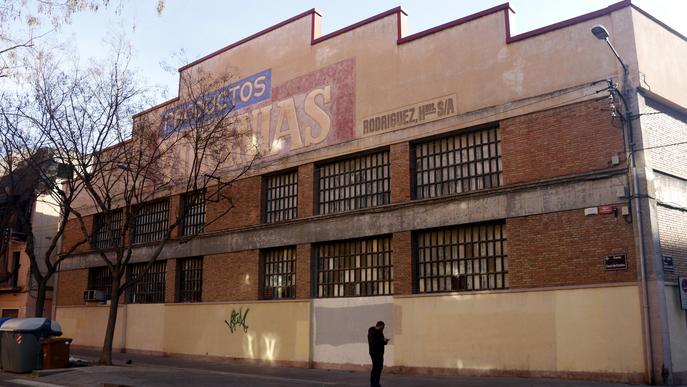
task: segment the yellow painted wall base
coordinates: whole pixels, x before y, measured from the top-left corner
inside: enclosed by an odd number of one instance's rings
[[[666,301],[671,348],[671,355],[673,372],[687,372],[687,346],[683,345],[687,342],[687,314],[681,307],[679,291],[676,286],[665,286]]]
[[[457,295],[434,297],[408,297],[395,300],[401,319],[395,322],[395,364],[416,367],[432,367],[461,370],[502,370],[633,373],[644,372],[639,292],[636,286],[492,294]]]
[[[309,353],[309,302],[270,302],[266,303],[230,304],[135,304],[120,306],[113,347],[139,351],[253,359],[267,361],[307,362]],[[58,307],[56,319],[61,323],[65,336],[72,337],[74,345],[86,347],[102,347],[109,307],[105,306]]]
[[[389,363],[401,371],[459,374],[532,375],[581,377],[609,379],[601,375],[618,375],[612,380],[637,379],[645,372],[638,286],[615,287],[540,291],[472,294],[401,296],[389,298],[393,312],[386,335],[392,338]],[[174,304],[130,305],[121,307],[114,347],[158,353],[249,359],[278,363],[308,364],[311,348],[310,301],[289,301],[230,304]],[[57,315],[66,335],[74,338],[74,345],[96,347],[101,346],[108,308],[102,307],[58,307]],[[354,345],[365,350],[366,335],[356,330],[329,341],[341,351]],[[369,308],[369,315],[355,318],[368,319],[379,313],[362,299],[347,299],[347,308],[354,308],[358,302]],[[351,362],[342,356],[339,363],[343,366]],[[378,307],[388,309],[390,305],[381,302]],[[327,363],[336,362],[337,358],[327,358]]]

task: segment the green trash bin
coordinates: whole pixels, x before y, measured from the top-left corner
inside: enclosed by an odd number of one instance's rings
[[[41,364],[42,360],[42,351],[40,341],[44,338],[57,335],[61,335],[61,328],[57,322],[42,318],[26,318],[24,319],[12,319],[0,326],[0,358],[5,371],[20,373],[30,372],[36,369],[42,368]]]

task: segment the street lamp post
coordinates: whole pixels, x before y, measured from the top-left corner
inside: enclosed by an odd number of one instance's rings
[[[636,216],[635,217],[639,236],[638,241],[641,279],[642,283],[644,333],[646,340],[645,355],[650,384],[655,384],[655,371],[653,363],[653,345],[652,341],[650,311],[647,274],[645,250],[643,220],[641,208],[639,191],[640,183],[636,167],[635,148],[635,144],[632,125],[633,116],[629,104],[630,99],[629,66],[625,64],[617,51],[610,41],[608,30],[602,25],[597,25],[591,28],[592,33],[597,39],[605,41],[622,67],[623,71],[623,79],[621,89],[618,93],[623,102],[624,110],[624,116],[621,120],[623,129],[627,128],[624,132],[626,153],[629,154],[628,160],[631,164],[631,179],[633,187],[631,197],[633,202]]]

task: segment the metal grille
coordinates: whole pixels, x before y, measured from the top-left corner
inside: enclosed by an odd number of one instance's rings
[[[169,201],[166,199],[140,205],[136,210],[133,228],[133,243],[141,243],[160,240],[164,238],[168,227]]]
[[[417,199],[422,199],[492,188],[500,186],[502,181],[502,169],[500,153],[500,140],[498,127],[442,138],[414,145],[415,163],[415,195]]]
[[[111,299],[112,275],[109,267],[105,266],[106,267],[101,267],[93,268],[89,269],[88,288],[90,290],[97,290],[102,291],[106,295],[106,299]]]
[[[96,249],[105,249],[117,246],[121,241],[121,235],[123,212],[122,209],[96,215],[94,219],[94,223],[93,244]]]
[[[365,155],[321,165],[317,169],[319,214],[325,214],[336,213],[388,204],[390,199],[389,151],[384,151]]]
[[[147,263],[134,264],[128,267],[128,271],[129,281],[134,281],[138,278],[142,278],[128,289],[127,297],[128,303],[163,303],[165,299],[166,265],[165,261],[154,263],[146,275],[142,274]]]
[[[178,277],[178,285],[177,302],[201,302],[202,296],[202,281],[203,261],[202,257],[195,257],[176,260],[178,263],[177,269]]]
[[[194,235],[203,232],[205,221],[205,190],[184,195],[182,200],[183,212],[184,210],[182,221],[182,235]]]
[[[275,175],[266,177],[266,203],[265,222],[271,223],[294,219],[297,217],[297,189],[298,185],[297,176],[297,171]]]
[[[469,225],[439,230],[420,232],[416,234],[417,261],[417,291],[422,292],[439,292],[501,289],[509,287],[507,275],[508,269],[505,232],[503,223],[487,223],[489,224]]]
[[[296,247],[286,247],[267,250],[263,253],[263,299],[270,299],[293,298],[296,296],[296,285],[295,281],[296,277]]]
[[[378,237],[374,238],[335,242],[318,245],[316,249],[317,265],[317,276],[316,281],[317,297],[377,296],[393,294],[393,273],[391,253],[391,237]]]

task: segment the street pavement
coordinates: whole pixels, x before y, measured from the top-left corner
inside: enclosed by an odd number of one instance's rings
[[[353,372],[349,371],[260,366],[223,362],[216,362],[178,358],[115,353],[113,366],[91,366],[74,368],[64,372],[37,377],[29,375],[21,375],[4,372],[0,373],[0,386],[30,386],[43,387],[66,386],[192,386],[249,386],[253,387],[298,386],[369,386],[369,374],[365,372]],[[450,386],[477,387],[621,387],[626,384],[550,379],[478,377],[430,376],[383,373],[382,384],[386,387],[446,387]],[[89,361],[95,361],[98,353],[89,351],[76,351],[73,356]]]

